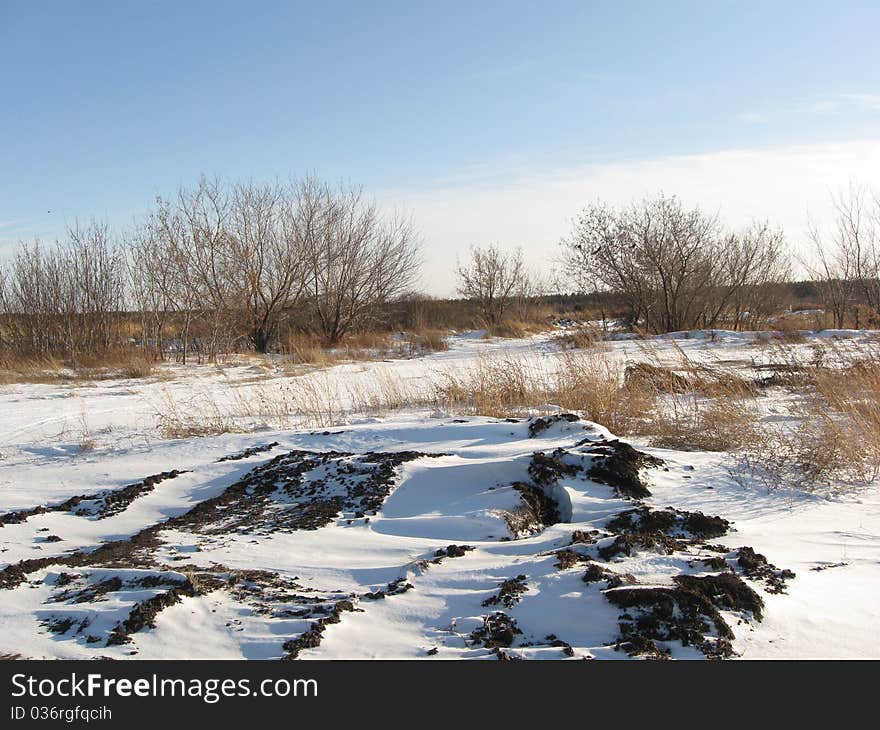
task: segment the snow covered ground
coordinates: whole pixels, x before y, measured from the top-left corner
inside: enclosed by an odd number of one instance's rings
[[[596,658],[637,656],[779,658],[880,657],[878,586],[880,575],[880,494],[875,487],[814,494],[745,486],[731,479],[726,454],[656,449],[637,443],[634,453],[599,424],[533,415],[509,420],[445,413],[430,402],[431,384],[485,356],[520,357],[552,371],[560,350],[548,335],[522,340],[489,340],[467,335],[454,338],[449,351],[407,360],[351,363],[295,374],[270,361],[246,360],[224,366],[165,366],[154,379],[0,386],[0,646],[0,654],[66,658]],[[607,355],[622,362],[680,357],[754,370],[767,351],[750,333],[679,333],[645,342],[621,337],[607,344]],[[243,432],[174,439],[165,436],[171,416],[179,423],[202,424],[213,420]],[[873,339],[872,333],[846,331],[809,336],[801,346],[807,358],[832,337],[843,347]]]

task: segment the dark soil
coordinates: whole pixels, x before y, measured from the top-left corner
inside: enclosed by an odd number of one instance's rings
[[[637,450],[627,443],[615,439],[610,441],[594,442],[584,451],[594,457],[594,463],[586,473],[592,480],[611,486],[622,497],[637,500],[650,496],[650,492],[640,475],[641,470],[650,467],[662,466],[664,462],[660,459]]]
[[[575,422],[580,420],[579,416],[569,413],[557,414],[544,417],[539,417],[532,420],[529,424],[528,428],[529,438],[535,438],[555,424],[562,422]]]
[[[18,524],[34,516],[50,512],[72,512],[79,516],[92,516],[98,519],[106,518],[122,512],[137,498],[151,492],[159,482],[174,478],[185,472],[174,470],[149,476],[137,483],[126,486],[116,490],[110,490],[88,495],[80,495],[72,497],[58,504],[46,506],[41,505],[33,508],[10,512],[0,515],[0,527],[9,524]]]
[[[576,476],[581,468],[576,465],[566,463],[563,458],[569,453],[560,447],[549,454],[539,451],[533,453],[528,470],[529,475],[535,484],[542,487],[553,486],[562,476]]]
[[[282,647],[287,653],[284,660],[295,660],[303,649],[317,648],[321,643],[326,626],[341,622],[341,613],[355,610],[354,606],[350,600],[343,599],[334,604],[328,616],[319,619],[311,624],[309,629],[296,638],[286,641]]]
[[[556,524],[561,521],[556,501],[549,497],[541,487],[524,482],[515,482],[512,486],[520,495],[521,501],[532,514],[535,525],[544,527]]]
[[[202,502],[184,515],[169,520],[169,525],[207,534],[234,532],[241,534],[273,532],[277,530],[305,529],[314,530],[331,523],[342,513],[345,518],[356,519],[375,514],[395,485],[397,467],[406,462],[440,455],[417,452],[369,453],[361,455],[339,452],[314,452],[295,450],[278,456],[263,465],[257,467],[216,497]]]
[[[694,646],[707,656],[713,658],[727,658],[734,655],[730,641],[733,637],[733,632],[713,604],[705,595],[680,587],[660,587],[656,588],[619,588],[605,592],[605,597],[614,605],[627,611],[619,619],[620,635],[617,640],[617,647],[632,654],[654,653],[657,641],[676,641],[685,646]]]
[[[401,594],[413,589],[414,587],[406,578],[402,577],[388,583],[385,590],[379,590],[361,594],[361,598],[367,600],[380,600],[390,596]]]
[[[596,542],[600,534],[598,530],[591,530],[587,531],[579,530],[572,531],[571,544],[583,544],[590,545]]]
[[[599,556],[605,561],[619,555],[634,556],[637,552],[648,550],[669,555],[686,548],[688,544],[679,539],[673,538],[660,531],[625,534],[617,536],[612,543],[598,549]]]
[[[116,592],[122,589],[123,583],[119,577],[112,577],[98,583],[89,585],[85,588],[81,589],[71,589],[55,593],[52,598],[54,602],[82,603],[99,601],[108,593]]]
[[[520,601],[521,595],[529,590],[526,582],[527,576],[522,574],[512,578],[502,581],[496,594],[483,601],[481,605],[485,607],[502,604],[507,608],[511,608]]]
[[[743,574],[752,579],[763,582],[767,591],[774,594],[785,593],[786,589],[785,581],[795,578],[795,573],[787,569],[780,569],[768,562],[765,556],[756,552],[750,547],[740,547],[736,554],[736,563],[742,570]]]
[[[473,546],[467,545],[461,545],[451,544],[444,548],[438,549],[434,554],[434,560],[431,562],[439,563],[445,558],[455,558],[464,557],[466,553],[475,549]]]
[[[159,612],[181,601],[182,596],[192,596],[198,594],[190,582],[186,581],[183,585],[169,589],[135,605],[130,612],[127,618],[113,629],[106,642],[107,646],[124,644],[131,641],[130,636],[135,633],[145,628],[155,628],[155,619]]]
[[[591,563],[587,568],[581,579],[586,583],[591,583],[605,580],[607,589],[616,588],[627,585],[635,585],[638,581],[630,574],[621,574],[604,567],[596,563]]]
[[[273,442],[268,444],[253,446],[235,454],[222,457],[217,460],[218,463],[232,461],[236,461],[245,459],[260,453],[268,452],[280,444],[277,442]]]
[[[700,512],[690,512],[669,508],[657,511],[644,505],[617,515],[608,522],[607,529],[617,533],[632,533],[661,532],[672,537],[705,539],[718,537],[726,534],[731,526],[729,521],[717,516],[708,516]]]
[[[568,569],[582,563],[593,561],[589,555],[585,555],[569,549],[564,549],[556,552],[556,559],[555,567],[561,570]]]
[[[489,648],[511,647],[516,637],[523,632],[518,628],[515,620],[503,612],[497,611],[483,618],[483,626],[473,631],[470,636],[471,640],[477,644],[481,644]]]
[[[720,609],[750,613],[757,620],[761,620],[764,603],[760,596],[741,579],[730,571],[717,575],[698,576],[686,575],[675,576],[674,580],[677,585],[686,590],[702,595]]]

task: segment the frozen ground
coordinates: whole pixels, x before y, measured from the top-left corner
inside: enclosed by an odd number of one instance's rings
[[[621,658],[668,653],[674,657],[735,656],[750,658],[879,657],[880,496],[874,487],[829,496],[746,488],[730,479],[724,454],[639,448],[633,453],[600,426],[582,421],[505,420],[447,415],[433,406],[386,411],[396,388],[427,397],[431,382],[484,356],[517,356],[551,370],[559,351],[547,337],[502,342],[462,336],[445,352],[410,360],[349,364],[298,375],[254,360],[222,367],[168,367],[154,380],[1,386],[0,395],[0,621],[0,654],[69,658],[364,658]],[[675,359],[677,346],[695,360],[754,369],[767,351],[748,334],[685,333],[652,341],[650,357]],[[164,439],[161,429],[172,407],[179,418],[232,420],[247,433],[180,439]],[[646,357],[644,342],[621,339],[609,344],[609,356],[625,362]],[[806,358],[832,335],[844,346],[872,337],[868,332],[838,332],[809,338],[802,346]],[[302,415],[287,412],[317,396],[325,404]]]

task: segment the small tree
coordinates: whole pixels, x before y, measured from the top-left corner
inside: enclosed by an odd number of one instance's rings
[[[777,282],[787,274],[788,258],[781,233],[759,223],[743,233],[725,233],[716,217],[683,206],[678,198],[660,195],[619,209],[597,204],[586,207],[575,221],[572,235],[562,241],[564,270],[582,291],[606,291],[614,293],[627,307],[626,320],[630,326],[640,326],[653,333],[716,326],[719,322],[733,320],[737,323],[748,306],[756,302],[755,296],[765,285]]]
[[[499,324],[502,320],[506,310],[515,297],[526,294],[531,288],[530,278],[519,248],[511,252],[502,252],[497,246],[491,245],[485,248],[472,247],[470,251],[470,260],[463,266],[460,262],[457,267],[458,285],[458,293],[465,298],[476,301],[481,315],[490,326]]]
[[[305,179],[297,188],[294,227],[305,261],[305,300],[326,343],[333,346],[353,328],[365,326],[377,320],[388,303],[410,289],[417,278],[421,261],[419,239],[411,220],[398,216],[383,216],[375,204],[366,200],[359,189],[336,188],[312,179]]]
[[[833,196],[834,223],[830,232],[823,231],[815,224],[810,224],[810,237],[814,251],[814,259],[806,265],[817,284],[825,308],[832,316],[835,328],[844,328],[848,309],[852,306],[856,328],[860,325],[857,303],[859,299],[868,307],[875,317],[880,310],[880,201],[863,188],[851,186],[847,192]]]

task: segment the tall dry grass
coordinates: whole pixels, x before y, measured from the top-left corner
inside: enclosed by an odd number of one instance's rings
[[[766,424],[761,438],[742,452],[732,472],[739,480],[754,479],[771,490],[786,486],[808,490],[842,484],[864,485],[875,481],[880,475],[880,362],[874,356],[853,362],[838,363],[836,367],[825,365],[813,365],[803,373],[802,384],[797,388],[798,397],[791,409],[789,423]]]
[[[114,379],[132,379],[150,377],[154,372],[155,363],[150,355],[136,348],[122,347],[95,354],[80,354],[75,361],[66,360],[50,355],[19,355],[7,353],[0,357],[0,384],[31,383],[75,382]]]
[[[405,408],[432,408],[455,414],[516,417],[565,409],[604,426],[619,436],[639,436],[655,447],[734,452],[733,474],[742,482],[761,483],[772,489],[784,485],[807,489],[838,481],[866,483],[880,477],[880,358],[870,345],[829,343],[817,346],[779,340],[757,365],[768,369],[728,366],[691,360],[680,348],[665,348],[662,359],[657,349],[643,348],[636,362],[624,363],[601,347],[519,355],[482,356],[466,367],[440,368],[418,377],[404,378],[391,367],[366,368],[356,378],[340,378],[325,370],[230,390],[221,405],[212,394],[182,405],[169,399],[160,410],[159,421],[166,437],[184,437],[250,429],[261,426],[325,428],[342,424],[356,414],[381,414]],[[768,404],[776,411],[768,419]]]

